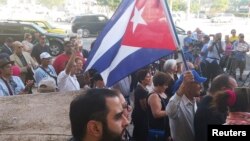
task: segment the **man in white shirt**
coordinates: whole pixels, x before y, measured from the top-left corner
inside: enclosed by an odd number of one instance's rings
[[[201,87],[200,83],[206,82],[206,78],[202,77],[200,77],[198,73],[196,71],[192,70],[187,72],[178,79],[176,84],[181,84],[177,91],[175,95],[172,96],[166,108],[167,115],[169,116],[169,120],[171,132],[171,137],[172,137],[174,141],[194,141],[195,134],[194,131],[194,116],[197,109],[197,102],[195,98],[199,96],[200,95]]]
[[[76,53],[75,49],[72,49],[72,53],[70,58],[65,68],[62,72],[59,73],[58,78],[58,87],[59,91],[71,91],[80,90],[80,87],[79,82],[78,82],[75,74],[77,73],[76,65],[75,61]],[[74,47],[73,43],[71,47]]]

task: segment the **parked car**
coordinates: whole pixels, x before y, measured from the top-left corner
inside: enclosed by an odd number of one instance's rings
[[[232,22],[234,20],[235,16],[233,14],[229,13],[220,13],[215,16],[216,17],[211,18],[211,22],[214,23],[230,22]]]
[[[94,14],[90,15],[86,15],[76,16],[72,21],[72,31],[73,33],[77,33],[77,30],[81,29],[82,31],[82,37],[88,37],[93,35],[97,36],[102,30],[106,24],[108,20],[109,19],[105,16],[100,14]]]
[[[5,39],[8,37],[12,37],[15,40],[22,41],[24,37],[24,33],[31,33],[33,36],[35,32],[39,32],[41,34],[46,36],[49,41],[49,45],[50,49],[52,55],[55,56],[59,54],[63,51],[63,46],[64,40],[66,37],[67,36],[62,34],[58,34],[48,33],[47,31],[35,24],[27,22],[11,21],[0,21],[0,44],[3,44]]]
[[[10,20],[8,21],[13,21],[26,22],[30,22],[35,24],[39,26],[44,29],[50,33],[61,34],[66,34],[66,30],[52,26],[48,21],[44,20]]]
[[[204,19],[208,19],[208,16],[204,13],[198,13],[200,14],[196,14],[195,17],[196,18]]]

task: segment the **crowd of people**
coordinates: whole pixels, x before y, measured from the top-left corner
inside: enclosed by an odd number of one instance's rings
[[[239,81],[243,81],[243,73],[245,69],[246,65],[246,54],[249,50],[249,45],[244,39],[244,34],[240,32],[237,36],[235,28],[231,30],[231,35],[225,35],[224,41],[221,33],[217,33],[213,35],[205,35],[198,27],[193,33],[190,31],[187,32],[188,36],[184,40],[184,45],[183,50],[185,58],[194,64],[197,70],[204,76],[209,79],[204,84],[206,91],[209,83],[218,75],[225,72],[235,77],[236,79],[236,71],[239,67],[239,77],[237,78]]]
[[[1,79],[0,81],[7,82],[0,85],[0,95],[4,96],[13,95],[23,94],[24,88],[26,87],[18,88],[16,87],[20,86],[28,86],[26,94],[31,94],[33,89],[37,86],[37,91],[40,93],[46,92],[65,91],[79,90],[84,87],[88,85],[87,83],[88,75],[84,74],[83,70],[83,66],[86,60],[84,54],[83,56],[82,47],[76,39],[78,37],[71,37],[70,41],[65,41],[64,45],[64,51],[59,55],[54,58],[51,56],[49,46],[47,43],[47,39],[45,35],[34,35],[35,39],[32,41],[32,35],[28,33],[24,33],[24,41],[14,41],[12,37],[8,37],[3,44],[0,49],[1,75]],[[6,77],[2,75],[4,71],[8,72],[10,76]],[[11,69],[8,70],[4,67],[8,67],[11,66]],[[46,85],[48,84],[54,84],[52,85]],[[21,91],[16,89],[22,89]],[[43,82],[48,82],[47,84]],[[20,77],[20,81],[18,81]]]
[[[97,141],[101,140],[116,141],[120,140],[151,141],[157,140],[164,141],[207,141],[207,126],[211,124],[249,124],[250,100],[250,92],[249,88],[238,88],[237,79],[242,80],[242,76],[246,63],[246,54],[249,50],[249,46],[244,40],[244,34],[241,33],[236,37],[236,29],[231,31],[232,36],[226,35],[224,41],[222,41],[222,33],[217,33],[214,35],[205,35],[200,29],[196,29],[195,32],[187,31],[188,36],[184,40],[184,45],[183,49],[185,58],[188,62],[187,63],[179,62],[175,59],[162,59],[139,70],[119,81],[111,87],[107,88],[101,76],[96,70],[92,69],[86,72],[83,70],[87,55],[83,49],[83,45],[79,43],[77,37],[73,37],[64,43],[64,51],[59,55],[54,58],[50,55],[49,45],[46,42],[46,36],[42,35],[36,35],[36,39],[32,43],[32,38],[31,34],[25,33],[23,42],[15,41],[11,37],[7,38],[4,44],[1,48],[0,59],[0,96],[7,96],[25,94],[32,94],[32,87],[38,87],[38,93],[58,92],[64,92],[85,89],[86,91],[74,99],[71,104],[69,113],[73,138],[74,141]],[[131,136],[126,128],[130,123],[134,126]],[[239,78],[236,78],[236,69],[240,68],[240,73]],[[226,69],[229,73],[223,74]]]

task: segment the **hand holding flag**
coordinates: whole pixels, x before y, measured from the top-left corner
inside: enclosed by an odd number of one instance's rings
[[[104,81],[107,86],[111,86],[118,81],[139,69],[171,53],[178,48],[178,44],[177,37],[173,26],[168,8],[164,0],[123,0],[119,7],[100,35],[97,39],[93,49],[91,50],[89,58],[87,60],[86,67],[86,71],[92,68],[97,70],[102,76]]]

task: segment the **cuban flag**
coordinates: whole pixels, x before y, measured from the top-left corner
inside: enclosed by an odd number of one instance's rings
[[[101,75],[107,87],[110,87],[118,81],[139,69],[159,59],[172,53],[177,49],[179,43],[166,1],[164,0],[123,0],[118,8],[104,29],[98,37],[91,51],[86,63],[85,70],[86,71],[90,69],[96,69]]]

